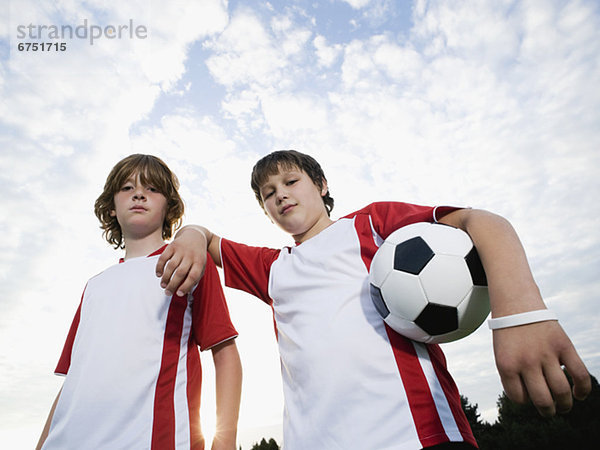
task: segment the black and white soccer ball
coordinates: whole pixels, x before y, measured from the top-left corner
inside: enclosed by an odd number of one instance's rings
[[[490,312],[489,299],[486,276],[476,249],[467,233],[459,229],[442,224],[416,223],[401,228],[390,234],[377,251],[371,263],[369,280],[372,300],[383,319],[393,330],[413,340],[426,343],[441,343],[454,341],[469,335],[479,327]]]

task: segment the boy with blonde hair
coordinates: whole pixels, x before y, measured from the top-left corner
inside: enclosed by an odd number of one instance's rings
[[[238,335],[231,322],[215,265],[207,264],[204,278],[186,295],[166,296],[154,274],[154,267],[174,229],[180,225],[185,206],[178,193],[179,181],[162,160],[154,156],[135,154],[125,158],[114,166],[95,205],[95,213],[100,221],[106,240],[116,248],[125,248],[125,257],[88,281],[56,369],[57,374],[67,375],[52,408],[37,448],[46,449],[179,449],[204,449],[204,440],[200,427],[201,364],[198,349],[212,351],[215,368],[217,409],[217,429],[212,449],[235,450],[241,387],[241,366],[234,338]]]
[[[439,346],[410,341],[386,326],[369,297],[368,276],[370,264],[379,244],[394,230],[414,222],[441,222],[467,231],[475,243],[488,277],[492,316],[503,320],[493,322],[495,359],[508,397],[521,403],[530,398],[543,416],[568,411],[573,403],[570,388],[561,366],[565,365],[574,380],[574,396],[581,399],[590,392],[591,384],[587,370],[560,325],[550,318],[529,269],[523,248],[508,221],[485,211],[444,207],[427,207],[395,202],[377,202],[335,221],[329,216],[333,203],[323,171],[313,157],[294,151],[277,151],[262,158],[253,169],[251,184],[259,203],[270,220],[292,236],[296,244],[280,250],[248,246],[224,239],[201,227],[185,227],[160,258],[156,270],[167,290],[185,291],[202,270],[206,250],[225,273],[225,284],[257,296],[273,308],[282,367],[285,404],[284,421],[284,445],[286,449],[471,449],[477,446],[461,406],[459,395]]]

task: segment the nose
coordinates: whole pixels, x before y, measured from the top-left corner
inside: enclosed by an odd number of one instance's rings
[[[145,196],[143,190],[140,186],[136,186],[134,190],[134,192],[133,199],[137,200],[141,200],[145,199]]]
[[[277,202],[280,203],[284,200],[288,198],[288,195],[286,190],[281,188],[277,190],[276,195]]]

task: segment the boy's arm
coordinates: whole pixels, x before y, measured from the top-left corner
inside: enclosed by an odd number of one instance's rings
[[[573,395],[578,399],[586,398],[591,389],[591,381],[587,370],[568,337],[556,321],[546,321],[525,325],[493,330],[493,343],[496,363],[506,394],[511,400],[521,403],[531,400],[542,416],[548,416],[569,411],[573,405],[570,386],[561,366],[565,366],[573,380]],[[489,287],[490,303],[493,318],[546,308],[532,275],[522,246],[513,228],[508,221],[501,217],[485,211],[464,209],[453,212],[443,217],[440,222],[460,228],[468,233],[476,246],[486,272]]]
[[[53,417],[62,389],[62,387],[55,399],[50,411],[46,422],[41,435],[38,442],[36,446],[36,450],[40,450],[44,443],[47,438]]]
[[[239,413],[241,394],[242,368],[235,341],[231,339],[219,345],[212,349],[215,371],[216,393],[216,414],[217,418],[216,429],[211,449],[214,450],[235,450],[236,446],[237,424]]]
[[[166,291],[166,295],[172,295],[177,289],[177,295],[183,295],[190,292],[202,277],[206,262],[207,251],[219,267],[222,266],[219,249],[220,237],[203,227],[194,225],[189,225],[182,228],[176,235],[174,239],[165,249],[159,258],[156,268],[156,275],[161,277],[161,285]]]

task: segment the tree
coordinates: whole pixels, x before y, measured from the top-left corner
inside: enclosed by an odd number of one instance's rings
[[[486,449],[496,448],[490,446],[494,439],[494,434],[496,431],[496,425],[492,425],[487,422],[480,420],[480,415],[478,411],[478,404],[470,404],[467,397],[461,395],[461,405],[472,430],[473,434],[481,449]]]
[[[592,391],[589,397],[583,402],[576,401],[571,411],[567,414],[548,419],[541,417],[532,404],[519,405],[510,401],[503,392],[498,398],[498,419],[493,425],[480,421],[476,406],[471,405],[466,397],[460,399],[466,415],[481,450],[506,450],[510,449],[529,450],[536,450],[542,448],[552,450],[576,449],[581,450],[597,448],[600,437],[600,387],[596,378],[592,376]]]
[[[260,443],[255,443],[251,449],[252,450],[279,450],[280,448],[277,443],[272,437],[268,442],[263,438]]]

